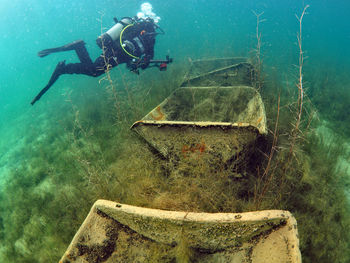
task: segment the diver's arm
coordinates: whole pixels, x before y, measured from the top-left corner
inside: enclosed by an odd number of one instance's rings
[[[142,69],[146,69],[149,65],[151,61],[154,57],[154,52],[155,40],[152,36],[152,39],[145,39],[144,41],[146,44],[146,46],[145,54],[141,59],[139,68],[140,66]]]

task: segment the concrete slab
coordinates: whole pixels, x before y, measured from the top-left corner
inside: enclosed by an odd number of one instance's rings
[[[94,205],[63,256],[59,263],[88,262],[171,262],[235,262],[260,263],[264,262],[275,263],[301,263],[296,220],[288,211],[274,210],[239,213],[199,213],[172,211],[137,207],[99,199]]]
[[[253,152],[256,140],[259,136],[267,133],[265,110],[261,97],[257,90],[251,87],[243,86],[235,86],[233,87],[193,87],[179,88],[141,120],[133,124],[131,129],[137,133],[155,150],[165,158],[180,161],[185,161],[192,156],[202,158],[217,164],[222,163],[237,166],[249,160],[249,155]]]

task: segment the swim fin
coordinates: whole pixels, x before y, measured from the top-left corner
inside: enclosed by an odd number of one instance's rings
[[[32,100],[31,105],[34,105],[36,101],[38,101],[41,97],[41,96],[45,94],[48,89],[54,84],[59,77],[60,75],[64,74],[64,69],[66,65],[65,64],[65,60],[60,62],[59,62],[56,67],[47,85],[40,91],[36,97]]]
[[[60,52],[64,51],[75,50],[80,46],[84,46],[85,44],[86,43],[82,40],[77,40],[73,42],[60,47],[47,49],[43,50],[38,52],[38,56],[40,57],[44,57],[52,53]]]

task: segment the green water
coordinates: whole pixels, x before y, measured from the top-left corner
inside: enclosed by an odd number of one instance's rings
[[[148,194],[146,186],[161,182],[161,177],[152,181],[151,174],[160,175],[164,167],[156,160],[148,163],[146,158],[152,158],[142,144],[128,130],[131,124],[141,118],[178,87],[190,59],[238,56],[253,57],[256,44],[256,18],[253,12],[262,13],[260,26],[265,87],[262,93],[267,110],[269,127],[274,127],[278,92],[284,105],[280,118],[280,150],[287,145],[288,136],[284,136],[290,129],[295,120],[293,104],[296,100],[297,69],[299,52],[297,42],[299,23],[297,19],[306,4],[310,5],[303,21],[303,48],[306,59],[304,67],[305,106],[303,124],[306,140],[297,140],[298,160],[285,180],[292,185],[290,192],[296,192],[273,207],[266,204],[262,207],[289,209],[296,215],[302,237],[301,250],[305,262],[348,262],[350,254],[349,247],[348,200],[344,197],[349,188],[349,138],[350,114],[348,104],[350,100],[350,55],[349,4],[345,1],[272,1],[205,0],[152,1],[155,11],[161,18],[159,24],[167,34],[156,37],[155,58],[163,59],[168,54],[175,59],[166,73],[148,68],[139,75],[131,73],[122,65],[112,70],[113,89],[103,77],[95,78],[78,75],[63,75],[34,107],[29,102],[45,86],[58,61],[78,62],[74,52],[57,53],[41,59],[35,54],[43,49],[62,45],[83,38],[93,60],[101,53],[94,40],[113,24],[113,17],[133,16],[138,12],[141,1],[123,1],[98,0],[77,1],[3,0],[0,9],[0,55],[1,60],[0,97],[0,262],[57,262],[96,199],[103,198],[138,205],[163,207],[154,192]],[[204,204],[200,206],[187,205],[188,209],[219,211],[249,210],[244,204],[231,204],[225,198],[226,206],[216,209]],[[160,186],[164,192],[173,194],[180,200],[181,187],[171,186]],[[308,117],[314,109],[318,113],[311,126],[307,128]],[[142,172],[146,173],[152,183],[140,178]],[[170,207],[176,208],[188,201],[182,200]],[[243,195],[249,199],[250,191],[247,187]],[[274,155],[276,160],[286,158],[281,154]],[[276,168],[276,174],[284,170]]]

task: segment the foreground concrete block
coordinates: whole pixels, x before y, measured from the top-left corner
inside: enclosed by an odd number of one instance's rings
[[[207,262],[268,263],[301,263],[297,230],[296,220],[288,211],[274,210],[239,213],[200,213],[168,211],[131,206],[104,200],[98,200],[94,205],[63,256],[59,263],[80,262],[169,262]]]

